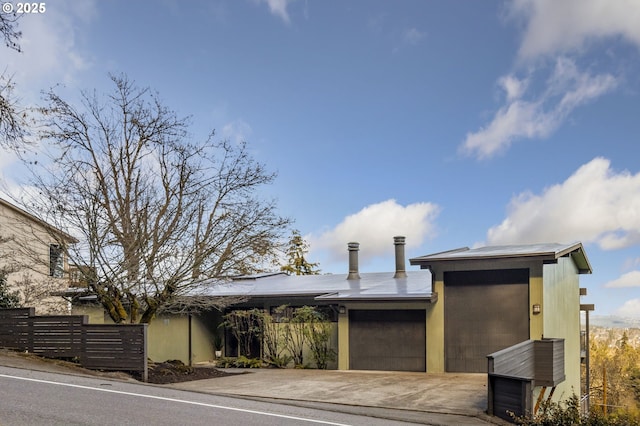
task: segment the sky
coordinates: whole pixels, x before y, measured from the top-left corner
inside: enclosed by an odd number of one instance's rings
[[[72,99],[82,90],[110,91],[109,73],[126,75],[140,86],[155,89],[165,104],[183,116],[191,116],[191,137],[203,140],[213,128],[218,138],[248,142],[253,157],[279,176],[261,195],[276,199],[281,215],[288,216],[310,245],[308,256],[325,273],[347,273],[347,242],[360,242],[360,272],[393,271],[393,235],[405,235],[407,258],[463,247],[544,242],[583,243],[594,273],[579,277],[588,294],[581,303],[595,303],[597,314],[640,318],[640,2],[633,0],[410,1],[406,0],[229,0],[225,1],[121,0],[46,0],[44,13],[24,15],[20,21],[22,53],[0,47],[0,69],[12,75],[22,104],[38,104],[41,91],[56,86]],[[17,159],[7,153],[0,156],[0,177],[9,188],[24,184]]]

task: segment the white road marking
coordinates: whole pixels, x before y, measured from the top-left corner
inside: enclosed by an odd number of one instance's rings
[[[167,401],[220,409],[247,413],[274,417],[306,422],[330,425],[339,426],[350,426],[346,424],[305,418],[245,409],[224,406],[213,404],[204,403],[150,395],[100,388],[51,381],[0,374],[0,377],[33,382],[83,389],[131,396]]]

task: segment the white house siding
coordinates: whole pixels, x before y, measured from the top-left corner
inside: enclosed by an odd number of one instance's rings
[[[11,289],[20,291],[22,299],[28,307],[36,307],[36,314],[59,313],[68,313],[69,309],[68,303],[59,296],[47,296],[51,293],[68,287],[67,273],[60,278],[50,276],[50,245],[57,242],[42,222],[22,211],[13,207],[4,200],[0,200],[0,236],[2,240],[0,244],[0,267],[11,271],[6,278]],[[68,271],[68,266],[65,259],[63,266],[64,271]],[[23,284],[30,281],[29,285]]]

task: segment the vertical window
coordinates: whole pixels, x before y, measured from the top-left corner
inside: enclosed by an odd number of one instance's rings
[[[62,278],[64,271],[64,257],[62,248],[57,244],[50,244],[50,276],[57,278]]]

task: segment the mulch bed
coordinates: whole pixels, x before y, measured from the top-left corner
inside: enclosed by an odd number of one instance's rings
[[[159,363],[153,363],[148,366],[148,383],[161,384],[166,384],[205,379],[217,378],[222,377],[226,377],[238,373],[228,373],[212,367],[191,367],[186,365],[180,361],[176,360],[172,360]]]
[[[111,371],[100,371],[84,369],[79,364],[63,360],[43,358],[33,354],[4,349],[0,349],[0,357],[4,362],[0,362],[0,365],[62,373],[86,374],[96,376],[100,376],[124,380],[142,380],[139,374]],[[225,377],[239,373],[229,373],[213,367],[204,366],[190,367],[179,361],[167,361],[159,363],[148,362],[148,383],[159,384],[166,384],[205,379]]]

